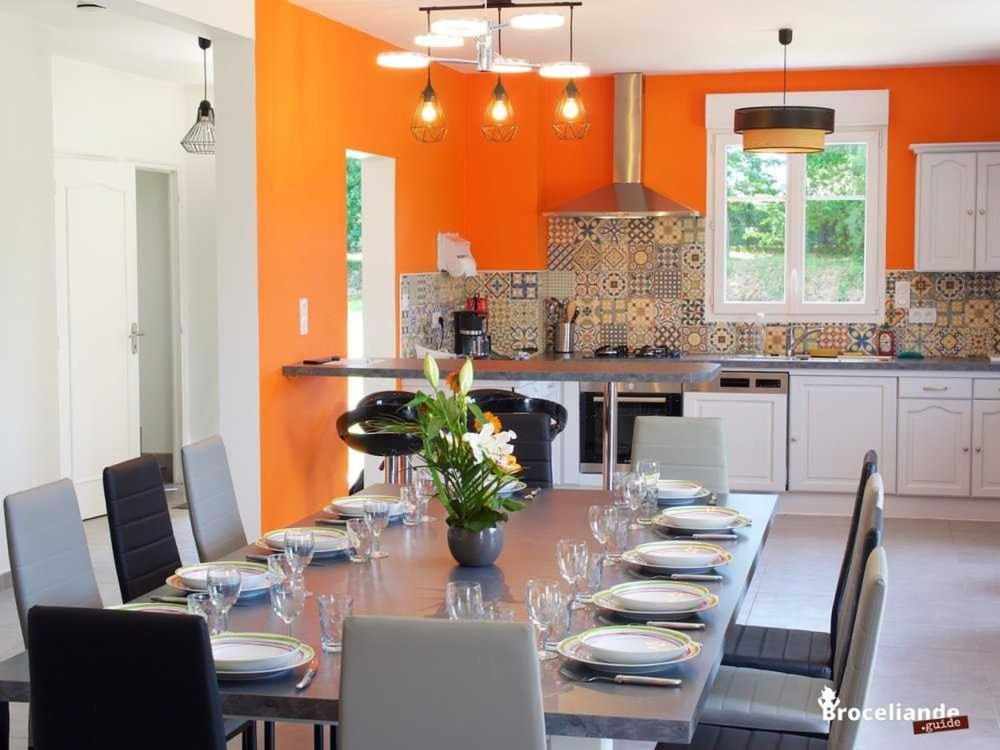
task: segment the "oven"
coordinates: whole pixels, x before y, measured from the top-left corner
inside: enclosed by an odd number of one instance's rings
[[[683,402],[682,389],[680,383],[617,383],[618,401],[617,440],[617,470],[628,471],[631,463],[631,450],[633,426],[636,416],[682,416]],[[601,474],[603,465],[603,420],[604,408],[603,383],[580,383],[580,473]]]

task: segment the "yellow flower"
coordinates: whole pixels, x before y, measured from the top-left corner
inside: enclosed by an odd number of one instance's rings
[[[491,412],[483,412],[483,418],[489,423],[493,425],[495,434],[502,431],[502,425],[500,419]],[[483,425],[477,418],[474,422],[475,429],[478,431],[482,429]]]
[[[516,473],[522,471],[523,467],[518,462],[516,458],[513,454],[509,454],[502,457],[499,463],[501,470],[507,473]]]
[[[452,392],[456,394],[460,392],[459,379],[459,371],[454,371],[446,376],[446,383]]]

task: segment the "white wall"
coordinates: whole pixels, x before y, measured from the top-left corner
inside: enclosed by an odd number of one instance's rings
[[[254,0],[178,0],[137,0],[138,4],[161,10],[250,39],[254,38]],[[124,3],[116,0],[114,8],[128,11]]]
[[[47,34],[42,28],[0,12],[0,89],[6,105],[0,117],[0,496],[59,478],[56,314],[54,252],[54,186],[51,114],[50,59]],[[0,572],[9,570],[5,530],[0,533]]]

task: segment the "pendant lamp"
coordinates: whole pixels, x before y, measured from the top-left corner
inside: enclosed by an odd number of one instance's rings
[[[198,44],[203,53],[204,97],[198,107],[196,122],[190,129],[181,141],[182,146],[188,153],[197,154],[214,155],[216,142],[215,137],[215,119],[214,110],[207,98],[207,51],[211,45],[211,40],[199,36]]]
[[[743,148],[745,152],[790,154],[820,152],[825,149],[825,135],[834,132],[835,111],[829,108],[805,106],[787,106],[787,50],[792,40],[792,30],[788,28],[779,29],[779,41],[784,50],[782,105],[778,106],[761,106],[736,109],[734,115],[734,131],[743,135]]]
[[[584,138],[589,130],[590,121],[580,93],[574,79],[570,78],[557,103],[553,123],[553,128],[558,138],[565,140],[578,140]],[[570,6],[570,52],[569,61],[572,65],[574,52],[573,39],[573,6]]]
[[[518,123],[513,105],[502,81],[502,76],[498,74],[493,93],[486,106],[481,126],[481,130],[487,142],[494,142],[498,143],[511,141],[517,133]],[[502,55],[502,34],[501,11],[498,7],[497,11],[498,17],[498,54]]]
[[[444,110],[432,85],[430,68],[428,64],[426,84],[419,98],[411,120],[410,130],[412,134],[417,141],[424,143],[439,143],[446,137],[447,129]],[[427,17],[428,34],[430,34],[431,21],[429,11]]]

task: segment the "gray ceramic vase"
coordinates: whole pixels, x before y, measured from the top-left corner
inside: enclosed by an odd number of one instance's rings
[[[477,532],[462,528],[449,527],[447,535],[448,546],[453,557],[460,565],[468,567],[482,567],[492,565],[500,555],[503,546],[504,534],[502,526],[498,526]]]

